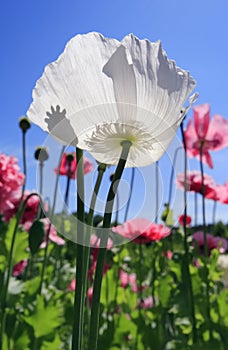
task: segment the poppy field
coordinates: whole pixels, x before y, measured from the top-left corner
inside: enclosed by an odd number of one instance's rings
[[[219,185],[204,171],[213,168],[213,152],[218,152],[228,147],[228,120],[218,114],[211,116],[209,104],[197,104],[197,93],[189,97],[197,82],[188,73],[177,67],[174,61],[168,59],[160,44],[138,39],[132,35],[126,36],[121,42],[105,38],[96,32],[72,38],[59,60],[48,66],[34,89],[33,100],[26,116],[19,119],[23,153],[21,165],[14,155],[0,153],[0,350],[179,350],[228,350],[228,223],[216,220],[216,204],[228,206],[228,182]],[[157,163],[165,153],[179,128],[184,159],[182,173],[171,173],[169,201],[163,203],[163,213],[152,218],[131,217],[129,209],[138,199],[132,190],[137,184],[135,169]],[[26,157],[26,141],[32,125],[32,121],[63,145],[50,178],[54,185],[53,197],[46,199],[43,189],[44,170],[50,159],[49,150],[42,146],[33,151],[39,175],[36,192],[26,188],[29,175]],[[124,217],[118,216],[118,186],[124,172],[129,174],[131,191],[127,202],[122,210]],[[172,187],[182,191],[183,211],[178,214],[178,221],[174,219],[172,204]],[[106,181],[105,204],[103,216],[96,209],[101,184]],[[94,181],[89,204],[85,204],[86,178],[92,172]],[[189,214],[188,195],[191,191],[195,196],[195,216]],[[208,221],[207,202],[214,204],[213,222]],[[62,188],[63,208],[56,205],[60,180]],[[187,166],[187,160],[197,159],[198,168],[190,171]],[[76,187],[75,208],[71,209],[70,196]],[[74,147],[72,152],[67,152],[67,146]],[[156,192],[151,200],[156,202]],[[202,220],[197,220],[198,213]]]

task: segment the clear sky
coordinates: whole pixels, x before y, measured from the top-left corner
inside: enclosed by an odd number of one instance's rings
[[[37,1],[29,0],[10,0],[0,2],[0,17],[1,52],[0,59],[0,86],[1,106],[0,151],[21,157],[21,136],[17,126],[18,118],[25,114],[31,102],[32,89],[36,81],[40,77],[45,66],[56,59],[63,50],[67,41],[76,34],[97,31],[108,37],[121,39],[127,34],[132,32],[140,38],[147,38],[152,41],[161,40],[168,57],[174,59],[181,68],[188,70],[197,81],[197,90],[200,95],[197,103],[210,102],[212,114],[220,114],[228,119],[228,90],[227,86],[228,72],[228,2],[224,0],[209,1],[197,0],[188,1],[180,0],[97,0],[41,0]],[[34,148],[45,140],[46,135],[34,124],[28,135],[28,155],[29,176],[28,188],[32,189],[36,186],[35,177],[36,162],[33,158]],[[213,176],[217,182],[224,183],[228,178],[227,172],[228,168],[227,162],[228,150],[213,153],[214,171],[205,166],[205,171]],[[226,221],[227,206],[219,206],[218,216]],[[199,168],[198,161],[190,161],[191,169]],[[151,210],[147,205],[144,216],[149,217]],[[164,167],[161,162],[161,172]]]

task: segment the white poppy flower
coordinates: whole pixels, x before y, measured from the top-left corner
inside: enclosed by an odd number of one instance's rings
[[[120,155],[122,140],[130,140],[132,144],[126,166],[146,166],[158,160],[165,152],[184,116],[183,107],[189,95],[196,85],[195,81],[188,72],[177,67],[174,61],[168,59],[159,42],[152,43],[147,40],[140,40],[130,33],[121,41],[104,37],[100,34],[95,32],[82,35],[78,35],[69,41],[64,51],[57,61],[50,64],[46,67],[33,92],[33,101],[27,113],[29,118],[63,144],[74,145],[91,153],[98,162],[116,165]]]

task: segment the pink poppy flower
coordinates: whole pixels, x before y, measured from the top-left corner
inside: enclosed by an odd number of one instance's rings
[[[98,254],[98,249],[100,245],[100,238],[99,238],[94,234],[92,234],[91,237],[90,244],[92,249],[91,250],[91,257],[90,255],[91,261],[91,265],[88,271],[88,276],[91,281],[93,280],[94,272],[95,272]],[[109,268],[110,268],[109,263],[108,265],[105,261],[103,272],[103,274],[104,276]],[[107,248],[108,250],[112,248],[113,244],[112,240],[110,238],[108,239]]]
[[[201,173],[198,171],[192,171],[187,173],[186,184],[186,190],[189,191],[200,193],[202,194],[202,186]],[[210,196],[214,195],[215,193],[215,184],[213,178],[206,174],[204,174],[204,193],[205,197],[210,198]],[[177,177],[176,181],[177,185],[178,188],[184,190],[184,174],[178,174]]]
[[[75,291],[76,287],[76,281],[74,278],[68,286],[67,289],[71,291]]]
[[[169,260],[171,260],[173,255],[173,252],[171,250],[167,250],[164,254],[165,257]]]
[[[214,249],[218,249],[220,253],[225,253],[228,248],[228,241],[225,239],[218,236],[214,236],[208,233],[206,235],[208,251],[208,254],[209,256],[213,248]],[[204,236],[203,231],[198,231],[192,235],[193,240],[197,242],[200,253],[202,253],[203,255],[204,249]]]
[[[179,216],[178,221],[180,226],[184,226],[184,218],[185,218],[184,214],[183,214]],[[188,216],[187,214],[186,219],[186,225],[188,226],[190,225],[192,220],[191,216]]]
[[[136,293],[138,290],[136,279],[136,275],[135,273],[129,274],[123,270],[120,270],[120,274],[119,277],[121,282],[121,286],[124,288],[126,288],[129,284],[130,288],[131,286],[132,292]]]
[[[50,241],[55,243],[60,246],[65,244],[65,240],[63,239],[59,236],[58,235],[54,226],[52,224],[50,230],[49,235],[49,239]],[[49,228],[50,222],[48,218],[47,218],[42,219],[42,220],[44,224],[46,233],[44,239],[45,240],[41,243],[40,248],[45,248],[47,243],[47,236]]]
[[[87,293],[87,295],[90,307],[92,305],[92,301],[93,291],[93,287],[89,287]]]
[[[31,227],[33,222],[36,217],[39,205],[40,204],[40,200],[38,196],[31,196],[27,202],[24,213],[20,222],[20,223],[26,231],[29,231],[30,227]],[[8,222],[17,212],[19,208],[21,193],[22,192],[18,191],[13,200],[13,208],[9,209],[5,211],[4,220]],[[25,191],[23,199],[24,201],[30,193],[33,193],[29,191]]]
[[[143,309],[148,309],[152,307],[153,307],[153,300],[152,296],[150,296],[143,298],[144,299],[138,301],[138,305]]]
[[[64,153],[62,157],[61,164],[60,162],[59,174],[62,175],[66,176],[72,179],[75,179],[76,177],[76,171],[77,167],[76,158],[76,153],[74,152],[72,153]],[[92,171],[93,169],[93,164],[88,158],[84,156],[83,161],[84,159],[84,174],[86,174]],[[58,168],[55,168],[54,170],[57,175],[58,172]]]
[[[215,189],[216,193],[215,199],[213,198],[215,200],[217,200],[221,202],[221,203],[228,204],[228,181],[223,185],[217,185]]]
[[[27,266],[27,259],[25,259],[14,265],[13,270],[13,276],[16,277],[22,274]]]
[[[6,214],[8,210],[15,210],[15,197],[17,198],[20,188],[24,182],[24,174],[20,173],[18,164],[18,160],[12,156],[8,156],[4,154],[0,154],[0,199],[1,197],[0,204],[0,214],[2,214],[4,219]]]
[[[141,218],[137,218],[125,222],[123,225],[120,225],[112,228],[112,231],[119,234],[128,239],[132,240],[137,243],[144,244],[150,243],[152,241],[157,241],[162,239],[169,235],[170,235],[171,231],[169,228],[161,224],[159,224],[151,223],[149,220]]]
[[[225,120],[221,115],[215,115],[210,122],[210,108],[209,104],[203,104],[193,108],[194,114],[194,123],[190,120],[185,131],[185,137],[187,149],[187,153],[189,157],[195,157],[199,159],[200,155],[200,150],[203,146],[202,153],[202,158],[203,162],[207,164],[211,168],[213,168],[213,163],[209,151],[216,151],[222,149],[228,145],[228,120]]]

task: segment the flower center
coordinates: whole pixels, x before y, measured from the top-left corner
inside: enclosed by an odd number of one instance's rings
[[[106,123],[98,125],[91,131],[87,134],[85,138],[85,142],[89,150],[92,150],[96,152],[108,151],[115,150],[120,147],[123,141],[130,141],[132,144],[132,148],[136,148],[139,150],[152,150],[155,139],[142,126],[134,121],[132,125],[115,122],[116,123]]]

